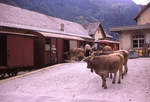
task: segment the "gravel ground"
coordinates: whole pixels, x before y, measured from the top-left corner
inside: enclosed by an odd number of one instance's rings
[[[129,71],[127,75],[123,79],[121,84],[113,84],[111,83],[112,79],[107,79],[107,83],[108,89],[103,89],[101,86],[101,82],[102,84],[101,78],[97,75],[93,73],[91,73],[89,69],[86,68],[86,63],[73,63],[61,64],[50,67],[48,67],[39,71],[37,71],[22,75],[13,78],[2,80],[0,82],[0,102],[150,102],[150,58],[138,58],[136,59],[130,59],[128,62]]]

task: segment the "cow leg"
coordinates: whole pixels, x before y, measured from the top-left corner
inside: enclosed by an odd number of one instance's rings
[[[112,73],[110,73],[110,79],[112,79]]]
[[[115,71],[114,76],[112,83],[113,84],[115,84],[116,76],[117,73]]]
[[[126,71],[125,65],[123,65],[123,75],[125,75]]]
[[[103,74],[103,88],[106,89],[107,89],[106,79],[107,75],[107,73]]]
[[[107,89],[106,78],[105,76],[103,80],[104,82],[104,89]]]
[[[126,68],[125,72],[126,70],[125,74],[127,74],[128,70],[127,64],[125,64],[125,70]]]
[[[121,79],[122,73],[122,69],[119,69],[119,75],[118,84],[122,83],[121,82],[120,77]]]
[[[121,74],[123,80],[124,73],[123,75],[123,69],[121,69]]]
[[[125,64],[124,67],[124,71],[123,75],[127,74],[128,70],[127,64]]]
[[[122,80],[124,75],[122,72]]]
[[[104,80],[103,75],[101,75],[102,83],[102,89],[104,86]]]
[[[123,77],[125,74],[124,75],[125,71],[125,67],[123,65],[120,65],[119,72],[120,73],[121,71],[122,80],[123,78]],[[123,68],[123,66],[124,67],[124,71]]]
[[[109,72],[107,75],[107,78],[109,78]]]
[[[101,75],[102,81],[102,87],[105,89],[107,89],[106,80],[106,76],[108,75]]]
[[[111,77],[109,78],[112,79],[112,73],[108,73],[107,76],[107,78]]]
[[[125,75],[123,71],[123,64],[122,67],[119,71],[119,74],[121,70],[121,74],[122,80],[124,75]],[[124,70],[125,70],[125,69],[124,68]]]

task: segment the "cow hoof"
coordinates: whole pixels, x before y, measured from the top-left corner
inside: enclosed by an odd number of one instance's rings
[[[111,73],[110,78],[111,80],[113,77]]]
[[[104,87],[104,89],[107,89],[107,87]]]
[[[119,84],[122,82],[118,81],[118,85]]]
[[[115,84],[115,82],[112,82],[112,84]]]

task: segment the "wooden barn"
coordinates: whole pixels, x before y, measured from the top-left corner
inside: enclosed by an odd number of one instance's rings
[[[25,30],[20,30],[20,29],[5,27],[9,25],[2,22],[0,24],[0,78],[7,76],[12,76],[17,74],[17,72],[25,70],[30,70],[35,66],[34,57],[35,52],[34,49],[34,42],[36,38],[36,36],[32,34],[26,33],[29,31]]]
[[[66,56],[63,55],[69,51],[73,48],[79,47],[81,46],[83,42],[89,42],[93,41],[93,38],[89,36],[87,30],[80,24],[62,19],[49,16],[35,12],[31,11],[5,4],[0,3],[0,10],[1,14],[0,21],[0,28],[1,26],[0,33],[0,38],[4,45],[8,45],[3,51],[1,47],[1,55],[6,54],[4,55],[8,57],[2,57],[0,58],[5,60],[0,63],[4,63],[4,65],[9,65],[5,62],[9,62],[10,58],[9,56],[11,56],[13,63],[16,63],[18,67],[20,63],[24,63],[19,60],[20,57],[27,65],[33,65],[39,67],[63,62]],[[9,47],[13,50],[11,52],[7,47]],[[21,53],[25,54],[23,55],[19,54]],[[17,56],[19,57],[14,57]]]
[[[34,40],[36,37],[35,35],[29,34],[26,33],[22,31],[18,32],[17,33],[17,29],[11,29],[11,30],[5,27],[4,28],[4,23],[2,27],[2,23],[0,23],[0,65],[2,68],[5,67],[13,68],[16,67],[29,67],[34,66]]]

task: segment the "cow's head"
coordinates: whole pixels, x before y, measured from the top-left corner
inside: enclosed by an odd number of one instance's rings
[[[90,68],[92,73],[93,71],[92,61],[94,58],[94,56],[89,56],[85,58],[81,61],[83,61],[87,62],[87,68]]]
[[[80,52],[77,56],[80,62],[84,57],[85,57],[83,52]]]

